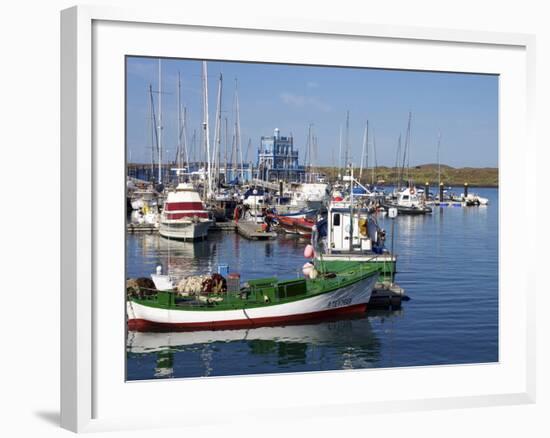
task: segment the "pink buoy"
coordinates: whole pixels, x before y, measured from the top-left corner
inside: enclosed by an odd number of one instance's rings
[[[305,247],[304,252],[304,257],[308,258],[312,258],[314,255],[314,250],[312,245],[310,244],[309,244]]]

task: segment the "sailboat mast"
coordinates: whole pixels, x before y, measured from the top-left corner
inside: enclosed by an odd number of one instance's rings
[[[214,160],[214,172],[212,176],[218,175],[218,182],[219,180],[219,168],[220,162],[221,144],[222,122],[221,116],[222,100],[222,90],[223,78],[221,72],[220,74],[218,88],[217,107],[216,111],[215,142],[215,148],[212,159]]]
[[[181,100],[181,84],[180,73],[178,70],[177,93],[177,97],[178,131],[178,138],[177,157],[178,177],[180,176],[181,170],[183,166],[182,161],[182,123]]]
[[[183,144],[185,156],[184,164],[185,162],[188,172],[189,170],[190,162],[190,158],[188,149],[187,140],[187,109],[185,106],[183,109],[183,123],[182,130]]]
[[[375,173],[377,166],[376,146],[375,135],[375,131],[373,127],[373,161],[371,181],[373,188],[375,184]]]
[[[317,175],[318,171],[318,138],[314,133],[313,138],[312,160],[312,177],[314,177],[312,182],[316,182]]]
[[[245,163],[249,163],[249,153],[252,145],[252,141],[250,137],[247,146],[247,148],[245,158]]]
[[[226,185],[229,181],[228,180],[228,175],[227,171],[228,167],[228,120],[226,116],[225,119],[225,157],[224,176]]]
[[[155,155],[158,149],[157,124],[156,117],[154,109],[154,104],[152,88],[152,84],[149,84],[149,101],[150,121],[149,126],[151,134],[151,173],[150,180],[154,180],[154,173]]]
[[[347,169],[347,167],[349,163],[349,147],[350,149],[349,140],[349,111],[348,109],[346,119],[346,123],[345,152],[345,161],[344,165]]]
[[[369,155],[369,123],[368,119],[366,123],[366,127],[365,152],[365,168],[366,180],[368,180],[368,175]]]
[[[312,182],[311,168],[312,158],[312,124],[310,123],[308,127],[308,136],[307,140],[306,157],[306,182]]]
[[[212,192],[211,177],[211,161],[210,148],[209,133],[208,110],[208,97],[207,74],[207,62],[203,60],[202,65],[202,72],[203,94],[203,123],[204,145],[206,154],[207,166],[207,187],[208,189],[207,194],[209,197]]]
[[[240,165],[241,169],[240,173],[241,177],[241,182],[244,181],[243,157],[242,150],[241,140],[240,125],[240,112],[239,108],[238,87],[237,80],[235,77],[235,96],[236,118],[236,146],[240,160]]]
[[[405,165],[407,162],[407,171],[406,175],[407,185],[410,185],[409,177],[410,157],[410,139],[411,119],[412,115],[409,111],[409,115],[406,135],[404,148],[403,153],[402,170],[401,174],[403,175],[405,170]]]
[[[397,149],[395,166],[396,178],[396,185],[397,191],[399,191],[401,187],[401,169],[399,164],[400,160],[401,152],[401,133],[398,138],[398,144]]]
[[[437,155],[438,169],[438,188],[440,187],[441,183],[441,176],[440,157],[440,150],[441,136],[441,132],[439,132],[438,135]]]
[[[158,184],[161,185],[162,183],[162,78],[161,61],[161,57],[158,60],[158,72],[159,88],[158,111],[158,132],[157,136],[158,140]]]
[[[360,164],[359,178],[359,182],[363,181],[362,180],[362,176],[366,153],[369,154],[366,151],[368,139],[368,120],[364,130],[363,141],[361,157]],[[368,159],[367,161],[367,167],[368,165]]]
[[[339,128],[339,146],[338,165],[338,174],[339,178],[341,176],[342,162],[342,125],[340,125]]]

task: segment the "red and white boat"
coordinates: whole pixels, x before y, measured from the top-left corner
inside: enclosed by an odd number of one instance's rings
[[[172,239],[185,240],[193,240],[206,238],[208,230],[213,222],[201,199],[199,194],[192,184],[188,183],[179,183],[175,190],[168,193],[160,220],[159,232],[161,236]]]

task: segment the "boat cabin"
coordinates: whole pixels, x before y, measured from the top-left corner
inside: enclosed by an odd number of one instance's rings
[[[353,216],[353,222],[349,208],[329,208],[327,220],[327,253],[355,251],[372,251],[373,243],[378,241],[378,230],[376,224],[371,220],[369,220],[368,211],[364,209],[355,210]]]
[[[409,187],[398,193],[398,197],[397,202],[398,205],[404,207],[419,207],[422,205],[422,201],[417,190],[413,187]]]

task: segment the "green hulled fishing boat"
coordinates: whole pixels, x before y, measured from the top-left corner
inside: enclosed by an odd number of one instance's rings
[[[152,276],[157,288],[139,288],[129,295],[127,303],[128,326],[130,330],[168,330],[181,329],[185,330],[224,329],[265,325],[286,324],[336,315],[364,312],[370,299],[373,287],[378,278],[380,271],[378,266],[355,262],[343,262],[332,266],[320,263],[310,269],[303,278],[288,279],[280,280],[274,277],[246,281],[241,285],[239,281],[234,285],[234,278],[229,280],[226,288],[213,287],[215,291],[194,292],[178,290],[173,279],[158,273]]]

